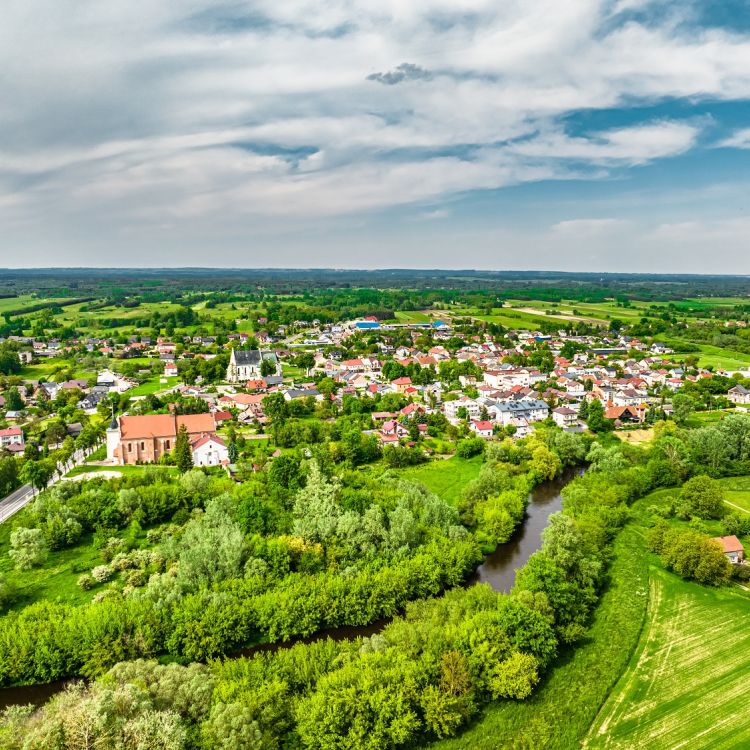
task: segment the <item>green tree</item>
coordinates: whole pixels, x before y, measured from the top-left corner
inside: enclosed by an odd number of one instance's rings
[[[724,513],[724,495],[719,483],[707,476],[703,475],[691,478],[683,485],[679,498],[679,514],[686,518],[696,516],[702,519],[714,519],[721,518]]]
[[[260,372],[262,377],[265,377],[275,375],[276,371],[276,365],[271,359],[264,357],[261,362]]]
[[[5,405],[7,410],[16,411],[22,410],[24,406],[24,403],[19,393],[18,388],[14,386],[15,387],[10,388],[6,394],[6,401]]]
[[[8,553],[18,570],[24,571],[40,565],[46,560],[48,551],[42,530],[38,528],[17,527],[10,535],[11,548]]]
[[[596,433],[600,432],[604,432],[612,430],[614,426],[612,421],[607,419],[604,415],[604,407],[602,403],[599,399],[593,399],[588,407],[587,425],[591,431]]]
[[[263,410],[266,416],[271,420],[273,424],[282,424],[287,418],[289,414],[288,405],[282,393],[277,392],[264,397],[262,402]]]
[[[186,427],[183,423],[179,428],[175,443],[174,454],[175,463],[182,473],[189,471],[193,466],[193,460],[189,437]]]
[[[20,473],[20,478],[22,482],[30,484],[38,490],[42,490],[47,486],[55,471],[55,463],[50,459],[43,459],[39,460],[26,460]]]
[[[673,414],[674,420],[679,424],[684,425],[688,420],[690,416],[694,413],[696,406],[694,399],[686,394],[678,393],[672,398]]]

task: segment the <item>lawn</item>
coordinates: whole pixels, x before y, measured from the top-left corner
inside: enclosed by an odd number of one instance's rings
[[[0,525],[0,572],[5,573],[18,589],[19,597],[13,604],[13,609],[20,609],[35,601],[43,600],[56,601],[71,604],[80,604],[91,600],[93,593],[84,591],[76,584],[79,576],[102,562],[99,552],[91,546],[92,537],[90,534],[82,538],[78,545],[59,551],[51,553],[42,567],[26,571],[14,571],[12,561],[8,555],[10,547],[10,534],[14,526],[24,526],[25,509],[4,523]]]
[[[750,631],[746,626],[750,613],[750,601],[730,588],[714,589],[685,581],[656,567],[651,571],[650,594],[646,626],[628,668],[598,716],[584,743],[585,748],[614,750],[636,748],[668,749],[680,747],[694,749],[728,750],[750,746],[750,725],[747,706],[750,701]]]
[[[705,344],[695,344],[700,349],[699,358],[699,366],[704,367],[712,366],[716,369],[730,370],[730,371],[750,368],[750,354],[744,354],[744,353]],[[685,361],[683,355],[669,357],[675,361]]]
[[[739,510],[750,513],[750,477],[731,477],[720,480],[725,497],[725,500],[730,507],[730,512],[735,512]]]
[[[180,377],[170,377],[164,378],[160,376],[146,381],[133,389],[126,392],[127,396],[131,397],[138,396],[143,396],[168,390],[176,385],[180,382]],[[167,382],[160,382],[163,380]]]
[[[395,314],[397,323],[426,323],[431,321],[431,319],[426,313],[418,311],[396,311]]]
[[[444,460],[438,459],[422,465],[405,469],[399,472],[400,476],[406,479],[422,483],[430,490],[447,502],[454,504],[459,500],[462,491],[466,484],[478,476],[482,465],[482,457],[478,456],[470,459],[465,459],[455,456]]]

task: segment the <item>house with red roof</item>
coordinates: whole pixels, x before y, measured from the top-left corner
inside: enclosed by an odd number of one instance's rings
[[[731,563],[736,564],[742,563],[744,559],[744,548],[742,544],[734,534],[729,536],[724,536],[711,539],[721,546],[723,551]]]
[[[476,436],[487,439],[493,437],[494,427],[494,423],[487,420],[479,420],[470,422],[469,428]]]

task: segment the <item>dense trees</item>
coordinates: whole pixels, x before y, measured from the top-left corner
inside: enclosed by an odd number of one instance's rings
[[[719,544],[700,532],[690,529],[671,527],[664,523],[660,523],[652,529],[648,540],[650,549],[658,554],[666,568],[687,579],[693,579],[701,583],[712,585],[719,585],[727,582],[731,574],[731,565]]]
[[[682,487],[679,498],[678,511],[683,518],[697,517],[703,519],[721,518],[724,513],[723,493],[719,484],[707,476],[696,476],[687,481]]]

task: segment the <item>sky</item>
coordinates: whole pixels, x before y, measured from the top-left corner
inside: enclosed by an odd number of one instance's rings
[[[0,28],[0,266],[459,268],[750,274],[750,2],[736,0],[210,0],[5,0]]]

